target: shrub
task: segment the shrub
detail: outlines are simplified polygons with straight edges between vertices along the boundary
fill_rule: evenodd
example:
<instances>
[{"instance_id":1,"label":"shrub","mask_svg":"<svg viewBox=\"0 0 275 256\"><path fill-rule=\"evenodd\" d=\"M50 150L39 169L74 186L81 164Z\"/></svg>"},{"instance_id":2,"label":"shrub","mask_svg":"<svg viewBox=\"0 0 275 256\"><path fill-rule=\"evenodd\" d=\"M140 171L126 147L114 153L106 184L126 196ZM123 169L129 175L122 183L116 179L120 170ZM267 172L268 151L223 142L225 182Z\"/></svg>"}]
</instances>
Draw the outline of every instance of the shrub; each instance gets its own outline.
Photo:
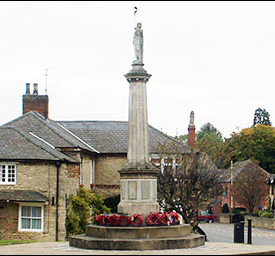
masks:
<instances>
[{"instance_id":1,"label":"shrub","mask_svg":"<svg viewBox=\"0 0 275 256\"><path fill-rule=\"evenodd\" d=\"M266 210L268 211L262 211L261 215L260 216L260 217L267 218L273 218L274 216L272 212L273 211L270 211Z\"/></svg>"},{"instance_id":2,"label":"shrub","mask_svg":"<svg viewBox=\"0 0 275 256\"><path fill-rule=\"evenodd\" d=\"M229 207L227 203L225 203L224 205L223 203L222 209L222 213L230 213Z\"/></svg>"},{"instance_id":3,"label":"shrub","mask_svg":"<svg viewBox=\"0 0 275 256\"><path fill-rule=\"evenodd\" d=\"M110 213L110 209L104 205L104 201L103 200L102 195L93 193L90 192L83 187L80 187L77 192L77 195L71 194L68 201L66 221L66 229L69 234L77 234L85 232L85 228L90 222L91 216L105 212Z\"/></svg>"}]
</instances>

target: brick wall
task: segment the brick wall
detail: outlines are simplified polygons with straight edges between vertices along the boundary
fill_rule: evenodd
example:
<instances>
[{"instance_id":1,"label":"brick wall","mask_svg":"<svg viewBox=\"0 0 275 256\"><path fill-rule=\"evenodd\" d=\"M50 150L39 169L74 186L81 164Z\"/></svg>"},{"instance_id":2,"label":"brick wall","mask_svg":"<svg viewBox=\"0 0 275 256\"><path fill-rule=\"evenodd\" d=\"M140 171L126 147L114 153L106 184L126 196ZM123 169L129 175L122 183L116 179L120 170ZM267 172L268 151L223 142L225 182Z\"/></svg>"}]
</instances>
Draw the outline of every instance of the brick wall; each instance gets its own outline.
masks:
<instances>
[{"instance_id":1,"label":"brick wall","mask_svg":"<svg viewBox=\"0 0 275 256\"><path fill-rule=\"evenodd\" d=\"M31 111L35 111L39 113L45 117L46 118L48 118L48 104L49 100L47 95L23 95L23 114L24 114Z\"/></svg>"}]
</instances>

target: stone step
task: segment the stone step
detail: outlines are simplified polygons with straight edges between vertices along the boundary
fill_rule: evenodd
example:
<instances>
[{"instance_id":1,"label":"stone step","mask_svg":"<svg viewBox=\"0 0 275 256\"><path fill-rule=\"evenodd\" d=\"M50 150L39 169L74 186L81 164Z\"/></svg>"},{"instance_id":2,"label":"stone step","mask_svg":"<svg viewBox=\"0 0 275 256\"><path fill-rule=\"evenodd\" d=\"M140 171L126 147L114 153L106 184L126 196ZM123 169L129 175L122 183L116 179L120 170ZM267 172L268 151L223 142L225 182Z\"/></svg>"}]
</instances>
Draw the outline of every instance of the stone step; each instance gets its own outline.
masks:
<instances>
[{"instance_id":1,"label":"stone step","mask_svg":"<svg viewBox=\"0 0 275 256\"><path fill-rule=\"evenodd\" d=\"M72 246L85 249L98 250L159 250L170 249L191 248L203 245L205 244L205 237L201 235L191 233L191 234L183 237L169 238L170 237L164 238L138 239L129 239L107 238L100 238L92 237L84 235L77 235L69 237L69 245Z\"/></svg>"}]
</instances>

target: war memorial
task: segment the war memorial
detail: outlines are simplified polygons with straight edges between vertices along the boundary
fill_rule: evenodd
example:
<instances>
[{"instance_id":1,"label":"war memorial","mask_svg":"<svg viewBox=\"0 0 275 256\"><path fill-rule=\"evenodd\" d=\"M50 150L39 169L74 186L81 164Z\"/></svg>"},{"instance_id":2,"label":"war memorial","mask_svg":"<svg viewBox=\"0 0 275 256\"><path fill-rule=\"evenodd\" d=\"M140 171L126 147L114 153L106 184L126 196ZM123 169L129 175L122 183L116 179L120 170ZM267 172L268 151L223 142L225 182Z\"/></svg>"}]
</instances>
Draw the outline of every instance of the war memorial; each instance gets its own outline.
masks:
<instances>
[{"instance_id":1,"label":"war memorial","mask_svg":"<svg viewBox=\"0 0 275 256\"><path fill-rule=\"evenodd\" d=\"M157 202L157 175L159 171L149 160L148 139L148 122L147 105L146 84L149 80L151 76L143 67L143 32L141 23L137 23L135 30L133 43L134 45L135 59L132 64L132 68L125 76L129 84L129 109L128 132L128 142L127 161L125 165L119 170L121 183L120 196L120 202L118 206L118 214L125 216L139 215L145 218L151 213L159 212L159 206ZM155 250L170 249L191 248L203 245L205 244L205 238L201 235L191 233L192 227L188 224L166 225L161 226L144 224L135 226L107 226L91 224L87 226L85 234L71 236L69 239L70 246L87 249L96 250Z\"/></svg>"}]
</instances>

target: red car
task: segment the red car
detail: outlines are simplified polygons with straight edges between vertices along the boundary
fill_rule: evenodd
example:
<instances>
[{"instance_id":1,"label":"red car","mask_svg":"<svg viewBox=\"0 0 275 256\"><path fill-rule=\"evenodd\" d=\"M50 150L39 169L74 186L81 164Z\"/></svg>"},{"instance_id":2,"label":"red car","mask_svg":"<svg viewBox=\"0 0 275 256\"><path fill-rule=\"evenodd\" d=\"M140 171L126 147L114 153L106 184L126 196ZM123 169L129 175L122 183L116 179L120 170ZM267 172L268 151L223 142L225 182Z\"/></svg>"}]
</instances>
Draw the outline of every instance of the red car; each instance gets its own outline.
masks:
<instances>
[{"instance_id":1,"label":"red car","mask_svg":"<svg viewBox=\"0 0 275 256\"><path fill-rule=\"evenodd\" d=\"M216 215L208 213L207 211L199 211L198 217L198 221L205 221L210 223L215 222L219 219L218 218Z\"/></svg>"}]
</instances>

